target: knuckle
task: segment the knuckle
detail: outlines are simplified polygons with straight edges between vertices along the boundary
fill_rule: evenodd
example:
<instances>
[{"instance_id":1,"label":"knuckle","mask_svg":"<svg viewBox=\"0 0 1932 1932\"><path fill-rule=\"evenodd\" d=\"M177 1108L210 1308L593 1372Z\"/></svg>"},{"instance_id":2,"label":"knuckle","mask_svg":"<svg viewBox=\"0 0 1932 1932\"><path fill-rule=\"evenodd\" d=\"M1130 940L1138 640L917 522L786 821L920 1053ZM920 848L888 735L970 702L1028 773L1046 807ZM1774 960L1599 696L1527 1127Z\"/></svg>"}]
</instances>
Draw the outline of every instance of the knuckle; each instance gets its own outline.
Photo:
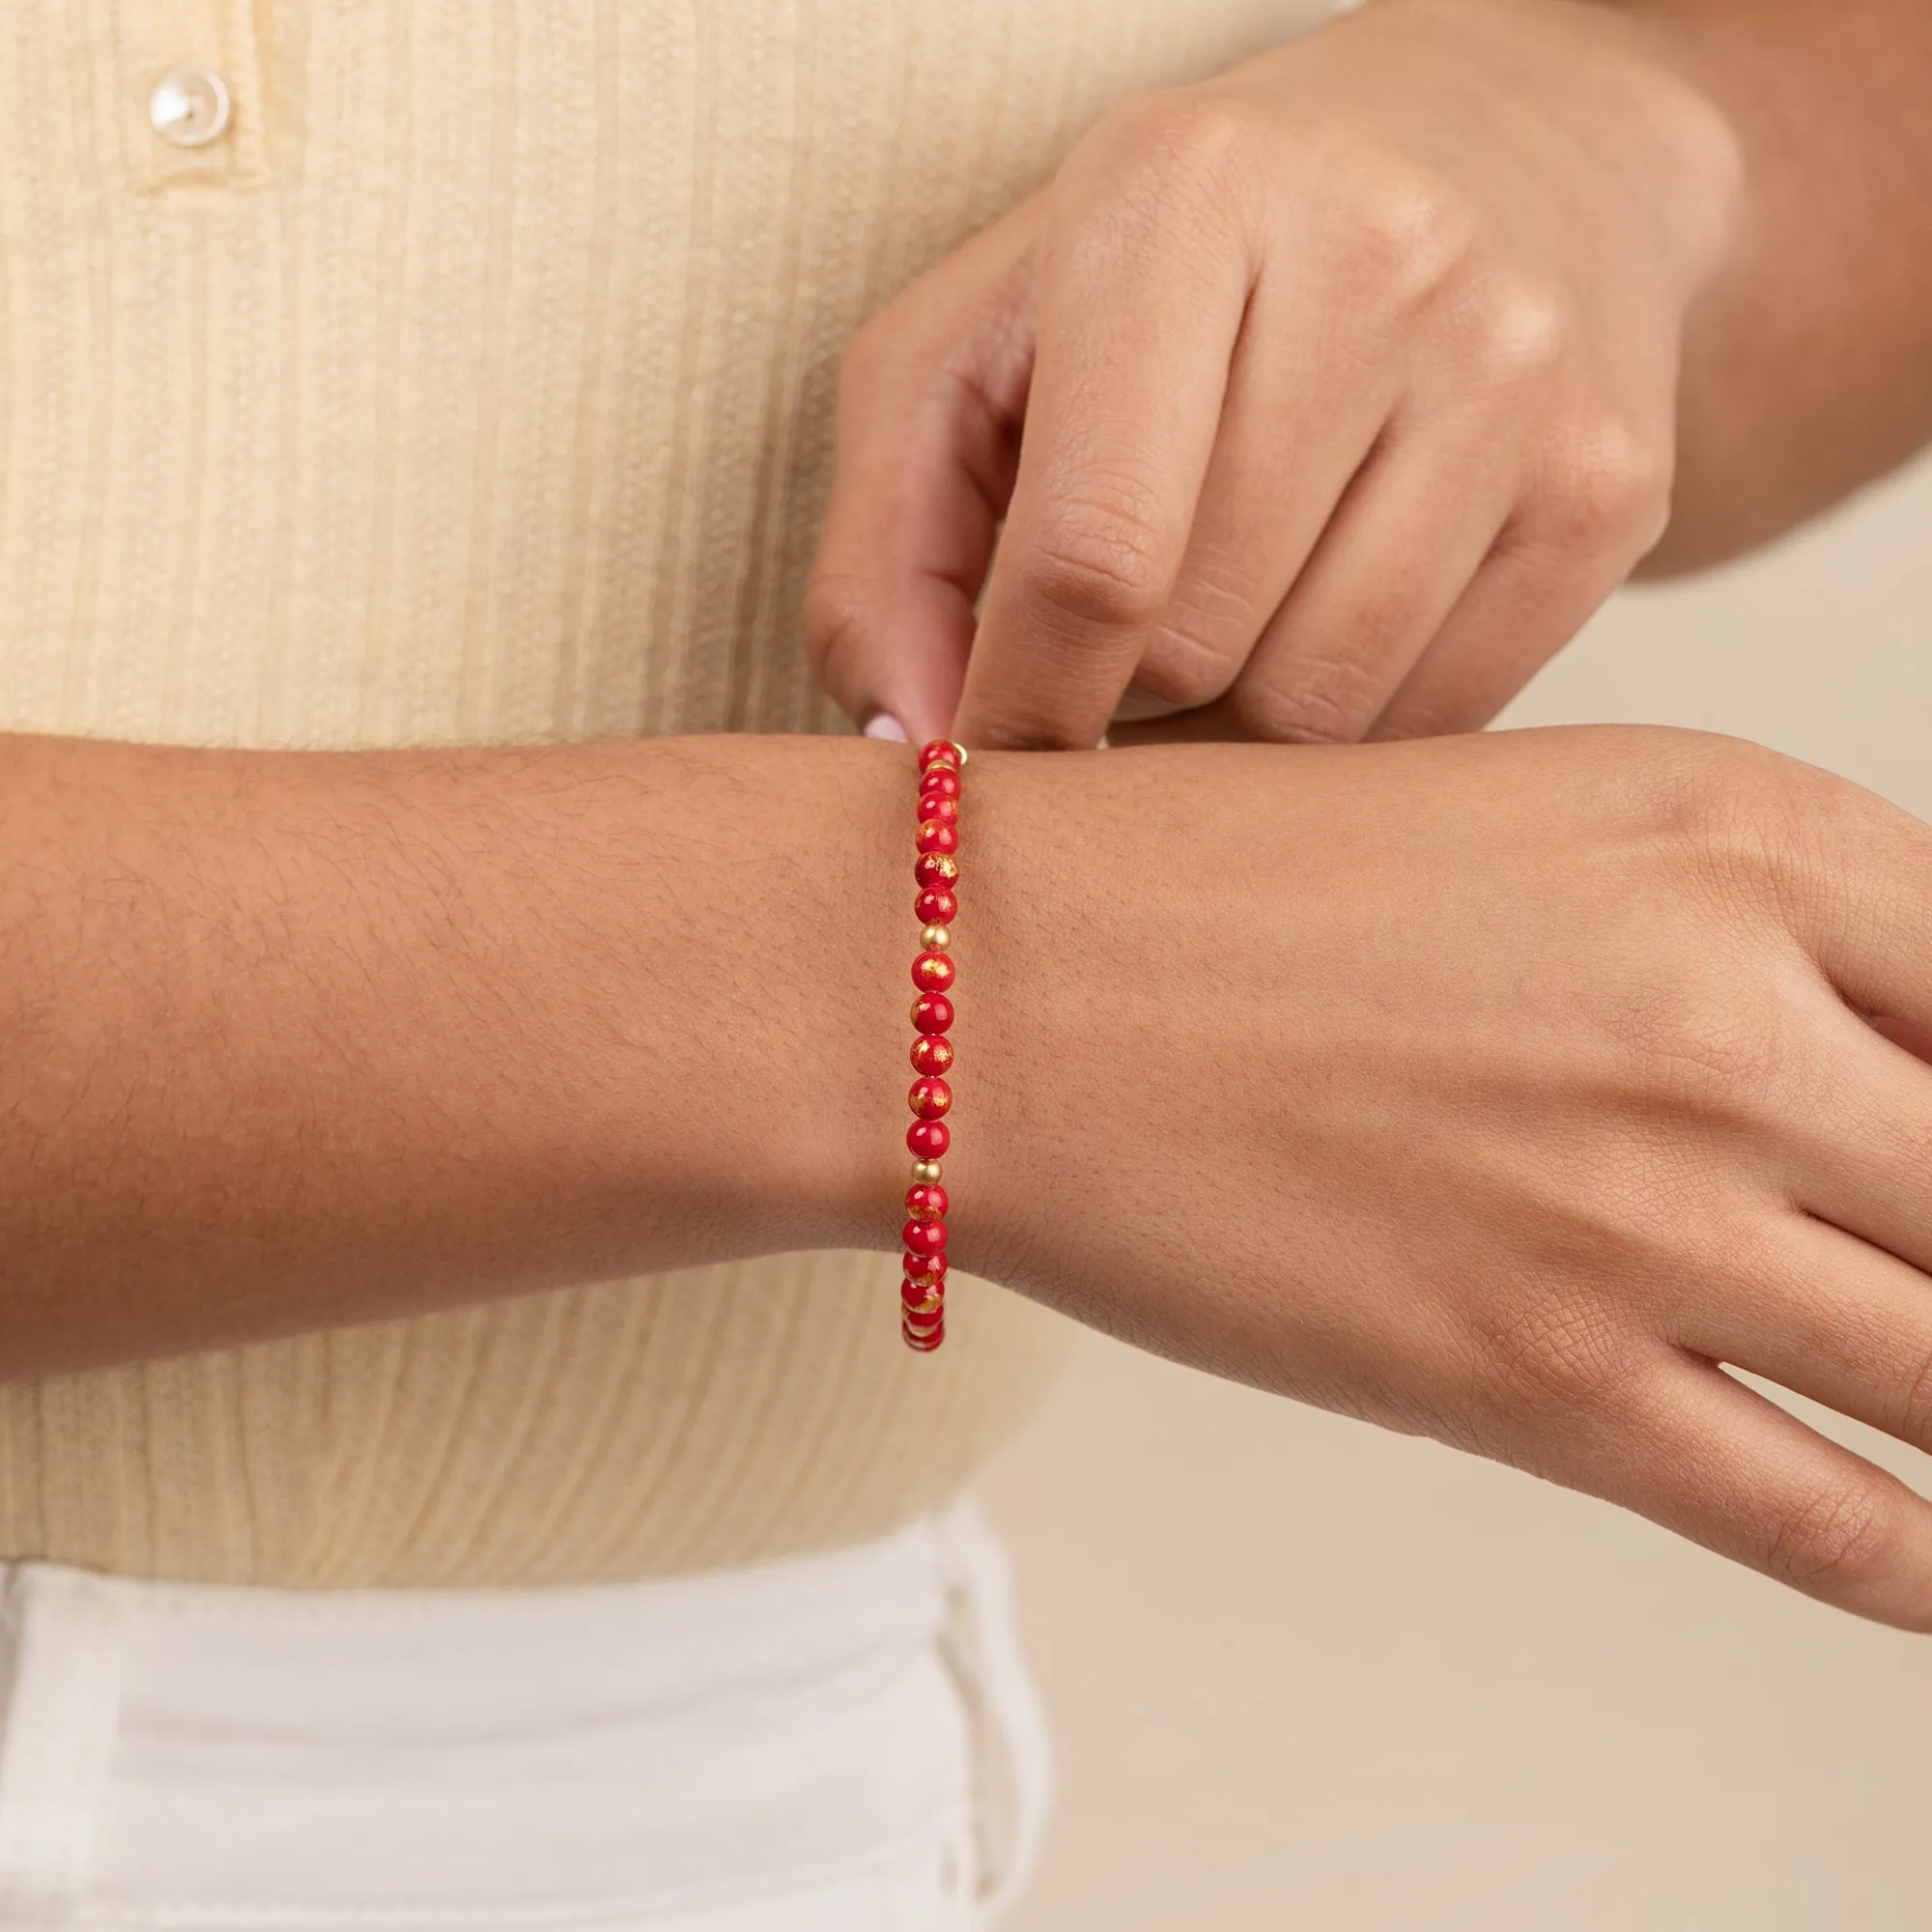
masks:
<instances>
[{"instance_id":1,"label":"knuckle","mask_svg":"<svg viewBox=\"0 0 1932 1932\"><path fill-rule=\"evenodd\" d=\"M1785 1512L1773 1527L1764 1551L1763 1569L1774 1577L1811 1593L1835 1593L1855 1587L1875 1570L1889 1551L1894 1529L1892 1497L1882 1478L1874 1477L1821 1490Z\"/></svg>"},{"instance_id":2,"label":"knuckle","mask_svg":"<svg viewBox=\"0 0 1932 1932\"><path fill-rule=\"evenodd\" d=\"M1643 431L1622 417L1606 414L1573 426L1557 440L1543 490L1539 520L1553 539L1570 545L1613 543L1632 552L1632 560L1658 541L1668 520L1673 477L1673 453L1668 434Z\"/></svg>"},{"instance_id":3,"label":"knuckle","mask_svg":"<svg viewBox=\"0 0 1932 1932\"><path fill-rule=\"evenodd\" d=\"M1237 95L1214 90L1179 88L1148 92L1129 100L1100 122L1076 150L1075 168L1107 187L1158 211L1171 207L1178 198L1191 209L1199 202L1223 206L1229 193L1241 191L1253 176L1254 147L1259 128L1256 113Z\"/></svg>"},{"instance_id":4,"label":"knuckle","mask_svg":"<svg viewBox=\"0 0 1932 1932\"><path fill-rule=\"evenodd\" d=\"M1348 656L1295 659L1278 675L1237 679L1227 698L1231 715L1242 730L1265 742L1316 745L1349 744L1358 741L1373 723L1379 705L1380 683L1361 661Z\"/></svg>"},{"instance_id":5,"label":"knuckle","mask_svg":"<svg viewBox=\"0 0 1932 1932\"><path fill-rule=\"evenodd\" d=\"M1361 286L1379 289L1398 307L1408 307L1438 292L1470 259L1478 241L1479 226L1465 197L1446 180L1402 156L1352 146L1333 154L1314 174L1329 219Z\"/></svg>"},{"instance_id":6,"label":"knuckle","mask_svg":"<svg viewBox=\"0 0 1932 1932\"><path fill-rule=\"evenodd\" d=\"M1539 1295L1486 1325L1478 1339L1493 1377L1507 1393L1567 1411L1611 1406L1639 1370L1639 1353L1625 1324L1602 1302Z\"/></svg>"},{"instance_id":7,"label":"knuckle","mask_svg":"<svg viewBox=\"0 0 1932 1932\"><path fill-rule=\"evenodd\" d=\"M1486 279L1480 299L1471 303L1467 323L1478 370L1491 384L1511 387L1545 376L1559 362L1574 337L1576 323L1573 305L1555 290L1530 276L1496 272Z\"/></svg>"},{"instance_id":8,"label":"knuckle","mask_svg":"<svg viewBox=\"0 0 1932 1932\"><path fill-rule=\"evenodd\" d=\"M1134 679L1136 686L1169 703L1185 708L1198 707L1223 696L1234 679L1262 622L1253 589L1239 575L1215 568L1206 559L1196 558L1185 571L1150 636Z\"/></svg>"},{"instance_id":9,"label":"knuckle","mask_svg":"<svg viewBox=\"0 0 1932 1932\"><path fill-rule=\"evenodd\" d=\"M1847 782L1759 747L1710 736L1678 747L1659 776L1653 796L1660 827L1692 875L1714 898L1728 906L1775 914L1788 923L1803 882L1828 860L1824 848L1847 818L1857 821L1859 792Z\"/></svg>"},{"instance_id":10,"label":"knuckle","mask_svg":"<svg viewBox=\"0 0 1932 1932\"><path fill-rule=\"evenodd\" d=\"M1122 479L1103 488L1094 484L1063 499L1043 517L1023 573L1027 591L1037 603L1078 624L1111 630L1138 630L1153 624L1163 612L1169 588L1156 527L1156 510L1151 493Z\"/></svg>"},{"instance_id":11,"label":"knuckle","mask_svg":"<svg viewBox=\"0 0 1932 1932\"><path fill-rule=\"evenodd\" d=\"M1170 705L1190 710L1214 700L1229 685L1230 659L1209 643L1166 620L1157 628L1134 674L1134 686Z\"/></svg>"},{"instance_id":12,"label":"knuckle","mask_svg":"<svg viewBox=\"0 0 1932 1932\"><path fill-rule=\"evenodd\" d=\"M1776 1024L1738 998L1736 987L1680 980L1626 998L1621 1017L1623 1037L1645 1113L1662 1110L1706 1121L1743 1111L1754 1118L1778 1083L1776 1076L1779 1055Z\"/></svg>"}]
</instances>

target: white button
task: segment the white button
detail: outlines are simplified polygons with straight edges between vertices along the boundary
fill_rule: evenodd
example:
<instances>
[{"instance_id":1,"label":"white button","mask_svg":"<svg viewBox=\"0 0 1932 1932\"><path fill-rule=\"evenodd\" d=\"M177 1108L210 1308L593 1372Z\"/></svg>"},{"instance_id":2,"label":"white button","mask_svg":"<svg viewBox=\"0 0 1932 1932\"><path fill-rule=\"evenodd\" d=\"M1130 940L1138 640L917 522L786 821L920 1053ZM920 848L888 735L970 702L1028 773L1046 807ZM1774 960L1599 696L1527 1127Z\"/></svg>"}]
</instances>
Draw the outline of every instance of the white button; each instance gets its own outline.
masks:
<instances>
[{"instance_id":1,"label":"white button","mask_svg":"<svg viewBox=\"0 0 1932 1932\"><path fill-rule=\"evenodd\" d=\"M149 116L156 132L174 145L190 149L211 143L225 131L230 118L230 96L220 75L198 66L182 66L167 72L156 86L150 98Z\"/></svg>"}]
</instances>

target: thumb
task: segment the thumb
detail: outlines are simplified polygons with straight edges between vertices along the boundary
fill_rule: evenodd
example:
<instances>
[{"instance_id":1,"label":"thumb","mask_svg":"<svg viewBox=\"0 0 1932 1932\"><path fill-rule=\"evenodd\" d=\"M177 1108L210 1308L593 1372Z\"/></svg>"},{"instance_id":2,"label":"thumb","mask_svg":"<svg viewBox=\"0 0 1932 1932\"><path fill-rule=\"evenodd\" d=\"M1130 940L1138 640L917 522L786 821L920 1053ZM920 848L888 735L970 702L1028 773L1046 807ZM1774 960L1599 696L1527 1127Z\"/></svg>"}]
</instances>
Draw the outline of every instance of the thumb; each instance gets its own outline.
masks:
<instances>
[{"instance_id":1,"label":"thumb","mask_svg":"<svg viewBox=\"0 0 1932 1932\"><path fill-rule=\"evenodd\" d=\"M912 744L950 734L975 633L975 602L985 578L1013 480L1032 359L1027 260L1037 213L1036 196L967 243L864 325L839 361L834 484L801 611L801 638L808 660L835 702L873 735L893 735L886 719Z\"/></svg>"}]
</instances>

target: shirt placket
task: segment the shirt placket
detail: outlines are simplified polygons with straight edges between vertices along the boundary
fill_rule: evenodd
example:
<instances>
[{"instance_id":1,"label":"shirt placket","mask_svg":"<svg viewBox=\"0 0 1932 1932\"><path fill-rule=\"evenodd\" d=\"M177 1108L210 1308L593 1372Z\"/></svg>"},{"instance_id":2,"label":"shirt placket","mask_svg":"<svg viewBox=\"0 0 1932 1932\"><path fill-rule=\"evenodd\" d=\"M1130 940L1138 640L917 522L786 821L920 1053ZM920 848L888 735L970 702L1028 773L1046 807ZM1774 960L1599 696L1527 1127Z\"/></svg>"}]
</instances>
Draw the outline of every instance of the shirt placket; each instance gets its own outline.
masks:
<instances>
[{"instance_id":1,"label":"shirt placket","mask_svg":"<svg viewBox=\"0 0 1932 1932\"><path fill-rule=\"evenodd\" d=\"M268 0L112 0L116 114L128 185L138 194L164 195L194 189L248 190L266 185L270 173L270 137L265 94L262 30Z\"/></svg>"}]
</instances>

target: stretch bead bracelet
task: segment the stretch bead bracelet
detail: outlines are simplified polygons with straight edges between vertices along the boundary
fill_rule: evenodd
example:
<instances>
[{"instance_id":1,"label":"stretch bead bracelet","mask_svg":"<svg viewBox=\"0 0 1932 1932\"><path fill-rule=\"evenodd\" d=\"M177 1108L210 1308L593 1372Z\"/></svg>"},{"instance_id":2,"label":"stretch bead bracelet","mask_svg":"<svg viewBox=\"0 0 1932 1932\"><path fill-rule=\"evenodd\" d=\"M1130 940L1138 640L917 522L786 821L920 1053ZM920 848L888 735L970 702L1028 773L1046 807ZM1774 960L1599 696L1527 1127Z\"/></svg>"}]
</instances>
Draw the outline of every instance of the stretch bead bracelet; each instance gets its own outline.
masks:
<instances>
[{"instance_id":1,"label":"stretch bead bracelet","mask_svg":"<svg viewBox=\"0 0 1932 1932\"><path fill-rule=\"evenodd\" d=\"M914 1119L905 1138L914 1158L911 1182L906 1191L901 1298L902 1338L913 1350L929 1353L943 1344L948 1197L941 1181L941 1160L951 1141L944 1117L952 1106L952 1094L944 1076L953 1064L953 1049L947 1036L954 1015L949 993L954 979L950 928L956 912L958 813L965 751L950 741L933 740L920 750L915 875L921 890L914 908L921 924L921 950L911 968L918 996L911 1010L915 1036L910 1058L916 1076L908 1094Z\"/></svg>"}]
</instances>

